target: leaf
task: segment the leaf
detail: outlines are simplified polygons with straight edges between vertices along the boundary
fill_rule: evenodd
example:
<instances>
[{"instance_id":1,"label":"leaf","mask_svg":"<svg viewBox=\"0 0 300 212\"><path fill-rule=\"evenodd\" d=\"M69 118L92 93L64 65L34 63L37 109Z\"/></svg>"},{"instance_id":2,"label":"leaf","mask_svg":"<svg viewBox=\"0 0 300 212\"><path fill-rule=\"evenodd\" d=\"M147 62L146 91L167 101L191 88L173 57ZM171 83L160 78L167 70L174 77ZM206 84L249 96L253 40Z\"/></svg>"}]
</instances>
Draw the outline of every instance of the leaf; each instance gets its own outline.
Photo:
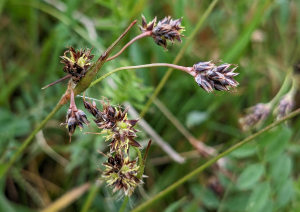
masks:
<instances>
[{"instance_id":1,"label":"leaf","mask_svg":"<svg viewBox=\"0 0 300 212\"><path fill-rule=\"evenodd\" d=\"M273 181L276 188L280 188L285 182L288 177L289 177L292 170L292 161L290 157L285 154L271 161L270 168L270 174L272 181Z\"/></svg>"},{"instance_id":2,"label":"leaf","mask_svg":"<svg viewBox=\"0 0 300 212\"><path fill-rule=\"evenodd\" d=\"M261 164L253 164L249 166L242 172L237 181L237 185L240 189L244 190L247 189L251 189L253 186L260 178L264 172L265 170L263 165Z\"/></svg>"},{"instance_id":3,"label":"leaf","mask_svg":"<svg viewBox=\"0 0 300 212\"><path fill-rule=\"evenodd\" d=\"M267 146L266 151L266 153L264 158L267 162L268 161L274 158L283 152L290 138L292 133L291 130L285 127L283 127L276 139L271 144Z\"/></svg>"},{"instance_id":4,"label":"leaf","mask_svg":"<svg viewBox=\"0 0 300 212\"><path fill-rule=\"evenodd\" d=\"M192 192L195 196L195 198L197 198L199 202L202 202L204 206L210 209L216 209L218 208L220 203L219 200L215 194L209 189L204 188L199 186L193 186L192 188Z\"/></svg>"},{"instance_id":5,"label":"leaf","mask_svg":"<svg viewBox=\"0 0 300 212\"><path fill-rule=\"evenodd\" d=\"M226 209L228 211L232 212L236 212L245 211L245 208L249 199L249 195L247 194L240 193L240 194L232 196L227 199L222 201L222 203L220 207Z\"/></svg>"},{"instance_id":6,"label":"leaf","mask_svg":"<svg viewBox=\"0 0 300 212\"><path fill-rule=\"evenodd\" d=\"M230 153L230 155L236 158L246 158L251 156L255 154L256 154L256 149L255 145L254 145L251 143L247 144L237 149Z\"/></svg>"},{"instance_id":7,"label":"leaf","mask_svg":"<svg viewBox=\"0 0 300 212\"><path fill-rule=\"evenodd\" d=\"M280 188L277 194L277 198L276 205L277 206L280 208L284 207L285 205L289 203L294 195L294 189L293 184L291 180L287 180L284 185Z\"/></svg>"},{"instance_id":8,"label":"leaf","mask_svg":"<svg viewBox=\"0 0 300 212\"><path fill-rule=\"evenodd\" d=\"M255 212L259 211L267 204L269 195L270 193L270 185L266 182L265 182L255 186L255 188L251 194L249 200L247 204L246 211L249 212Z\"/></svg>"}]
</instances>

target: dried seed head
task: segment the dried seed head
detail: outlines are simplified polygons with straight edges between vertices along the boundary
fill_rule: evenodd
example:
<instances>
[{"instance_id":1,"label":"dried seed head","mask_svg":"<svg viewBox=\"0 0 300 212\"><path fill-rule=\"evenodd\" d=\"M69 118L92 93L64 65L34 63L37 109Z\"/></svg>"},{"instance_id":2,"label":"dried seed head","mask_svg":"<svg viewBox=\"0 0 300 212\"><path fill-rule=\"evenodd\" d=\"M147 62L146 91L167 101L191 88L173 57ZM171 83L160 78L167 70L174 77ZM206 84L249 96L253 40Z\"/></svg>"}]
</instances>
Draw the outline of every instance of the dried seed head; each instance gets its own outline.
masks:
<instances>
[{"instance_id":1,"label":"dried seed head","mask_svg":"<svg viewBox=\"0 0 300 212\"><path fill-rule=\"evenodd\" d=\"M181 24L182 18L175 20L171 19L171 16L165 17L163 20L159 21L157 25L156 24L156 16L148 25L145 18L142 14L142 26L139 26L140 30L144 33L145 32L151 32L151 36L156 44L163 47L166 51L167 49L167 41L165 40L170 40L173 44L175 39L179 41L179 42L183 42L182 41L180 37L184 37L184 35L180 34L184 31L184 27L181 26Z\"/></svg>"},{"instance_id":2,"label":"dried seed head","mask_svg":"<svg viewBox=\"0 0 300 212\"><path fill-rule=\"evenodd\" d=\"M137 185L143 183L138 177L137 179L137 175L139 168L139 166L137 166L137 159L131 161L130 162L128 157L124 158L125 157L121 154L118 153L113 156L108 158L108 161L102 164L106 167L106 169L103 173L101 178L107 182L113 189L113 193L120 190L124 190L123 191L126 196L130 196L133 192Z\"/></svg>"},{"instance_id":3,"label":"dried seed head","mask_svg":"<svg viewBox=\"0 0 300 212\"><path fill-rule=\"evenodd\" d=\"M237 67L237 65L225 63L217 66L216 63L211 63L211 61L207 62L201 62L194 64L193 69L192 71L195 78L195 80L199 86L209 93L215 91L213 90L222 91L231 91L230 88L236 88L239 83L235 80L234 81L233 77L238 75L238 73L234 73L234 71ZM235 66L235 67L231 69L228 68L233 65Z\"/></svg>"},{"instance_id":4,"label":"dried seed head","mask_svg":"<svg viewBox=\"0 0 300 212\"><path fill-rule=\"evenodd\" d=\"M284 95L279 102L277 107L274 112L276 116L277 121L278 120L282 118L286 115L290 113L292 110L295 104L294 99L293 101L292 95L286 94L288 95Z\"/></svg>"},{"instance_id":5,"label":"dried seed head","mask_svg":"<svg viewBox=\"0 0 300 212\"><path fill-rule=\"evenodd\" d=\"M74 96L73 89L71 92L71 97L70 106L67 112L66 119L67 120L63 123L60 124L63 125L67 125L68 130L69 132L70 140L71 142L71 137L74 133L76 129L76 126L79 126L81 130L82 129L84 128L83 123L89 126L89 122L90 123L87 119L86 115L85 114L82 110L77 109L76 104L75 106Z\"/></svg>"},{"instance_id":6,"label":"dried seed head","mask_svg":"<svg viewBox=\"0 0 300 212\"><path fill-rule=\"evenodd\" d=\"M162 20L158 22L157 27L156 25L152 31L153 38L156 44L163 46L166 51L167 49L167 44L166 40L170 40L172 43L173 45L175 39L179 41L179 42L183 42L182 41L180 37L185 37L181 34L184 30L184 26L183 28L181 25L182 18L175 20L171 19L171 16L167 16L169 17L166 17Z\"/></svg>"},{"instance_id":7,"label":"dried seed head","mask_svg":"<svg viewBox=\"0 0 300 212\"><path fill-rule=\"evenodd\" d=\"M94 55L90 55L92 48L90 49L82 50L82 49L75 51L74 47L70 46L72 47L67 46L68 50L64 52L64 56L60 56L63 60L60 62L65 64L65 65L63 69L64 71L65 72L72 75L72 81L76 84L80 81L82 77L84 77L87 71L92 65L93 64L89 62L94 58ZM67 53L69 53L70 57L67 56Z\"/></svg>"},{"instance_id":8,"label":"dried seed head","mask_svg":"<svg viewBox=\"0 0 300 212\"><path fill-rule=\"evenodd\" d=\"M270 113L270 105L268 104L259 103L259 104L247 109L247 115L239 120L240 123L242 124L243 130L247 130L253 127L259 123L260 123L266 119Z\"/></svg>"},{"instance_id":9,"label":"dried seed head","mask_svg":"<svg viewBox=\"0 0 300 212\"><path fill-rule=\"evenodd\" d=\"M137 124L140 119L127 120L127 112L129 107L122 112L121 108L115 108L111 106L108 100L104 101L104 98L101 102L103 106L103 111L98 110L94 102L92 106L90 103L86 102L84 104L87 110L95 117L94 121L98 127L98 128L102 129L102 134L106 134L106 141L111 140L110 147L110 151L113 152L119 151L121 149L125 149L128 153L130 145L136 147L142 147L138 142L133 139L138 136L135 133L139 131L133 128Z\"/></svg>"}]
</instances>

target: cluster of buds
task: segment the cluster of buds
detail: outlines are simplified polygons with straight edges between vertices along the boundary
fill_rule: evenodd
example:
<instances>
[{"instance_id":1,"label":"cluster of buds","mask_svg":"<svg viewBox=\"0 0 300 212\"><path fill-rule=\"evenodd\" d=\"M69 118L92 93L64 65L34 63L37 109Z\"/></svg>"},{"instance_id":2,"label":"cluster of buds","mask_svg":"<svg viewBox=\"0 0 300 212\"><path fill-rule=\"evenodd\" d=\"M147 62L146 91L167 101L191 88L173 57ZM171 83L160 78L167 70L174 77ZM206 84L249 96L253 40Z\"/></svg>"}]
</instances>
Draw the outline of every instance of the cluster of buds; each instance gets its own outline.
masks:
<instances>
[{"instance_id":1,"label":"cluster of buds","mask_svg":"<svg viewBox=\"0 0 300 212\"><path fill-rule=\"evenodd\" d=\"M201 62L194 64L190 73L193 77L194 75L195 80L199 86L209 93L214 91L212 90L223 91L231 91L230 88L231 88L235 89L238 84L239 86L239 83L235 80L232 78L238 75L238 73L234 73L234 71L237 67L237 65L225 63L217 66L216 64L219 63L211 63L211 61L207 62ZM233 68L229 69L231 65L236 66Z\"/></svg>"},{"instance_id":2,"label":"cluster of buds","mask_svg":"<svg viewBox=\"0 0 300 212\"><path fill-rule=\"evenodd\" d=\"M163 20L159 21L157 25L156 24L156 17L149 23L147 25L147 22L144 16L142 14L142 26L139 26L141 31L144 33L145 32L151 32L151 36L156 44L163 47L166 51L167 49L167 41L165 40L170 40L173 44L175 39L176 39L180 42L182 42L180 37L184 37L184 35L180 34L184 31L184 27L181 26L181 24L182 18L176 20L172 20L170 16L164 18Z\"/></svg>"},{"instance_id":3,"label":"cluster of buds","mask_svg":"<svg viewBox=\"0 0 300 212\"><path fill-rule=\"evenodd\" d=\"M63 69L64 71L72 76L72 79L73 83L77 84L85 74L87 71L92 65L93 64L89 62L94 58L94 55L91 55L92 48L90 49L82 50L82 49L75 51L74 47L72 45L71 47L67 46L68 50L64 52L64 56L60 56L63 60L60 62L65 64L65 65ZM70 57L67 56L67 53L69 53Z\"/></svg>"},{"instance_id":4,"label":"cluster of buds","mask_svg":"<svg viewBox=\"0 0 300 212\"><path fill-rule=\"evenodd\" d=\"M107 134L106 140L111 140L110 146L110 150L112 153L123 149L128 153L129 149L129 145L136 147L142 147L138 142L133 139L138 136L135 133L139 131L133 128L137 124L139 119L128 120L127 116L127 112L129 107L122 112L121 107L117 108L111 106L107 99L107 104L103 99L101 102L103 106L103 112L96 108L96 104L94 101L92 104L84 100L84 105L88 112L92 114L95 118L94 121L98 127L102 130L101 134Z\"/></svg>"},{"instance_id":5,"label":"cluster of buds","mask_svg":"<svg viewBox=\"0 0 300 212\"><path fill-rule=\"evenodd\" d=\"M71 91L71 97L70 106L67 112L66 119L67 120L63 123L60 124L63 125L67 125L68 130L69 132L70 140L71 142L71 137L75 131L77 126L81 129L83 129L84 128L83 123L89 126L89 122L90 123L87 119L86 115L85 114L82 110L77 109L74 99L74 93L72 89Z\"/></svg>"},{"instance_id":6,"label":"cluster of buds","mask_svg":"<svg viewBox=\"0 0 300 212\"><path fill-rule=\"evenodd\" d=\"M121 151L119 152L121 153L116 153L114 156L108 157L108 161L102 164L106 167L106 169L102 175L102 179L106 181L113 189L113 192L115 192L123 189L124 193L129 196L132 194L137 185L143 183L137 176L139 170L139 166L137 166L137 159L130 161L128 157L124 158L124 157Z\"/></svg>"},{"instance_id":7,"label":"cluster of buds","mask_svg":"<svg viewBox=\"0 0 300 212\"><path fill-rule=\"evenodd\" d=\"M247 115L239 120L243 127L243 130L247 130L254 126L263 121L267 118L270 113L271 108L270 104L266 104L260 103L248 109L247 110Z\"/></svg>"}]
</instances>

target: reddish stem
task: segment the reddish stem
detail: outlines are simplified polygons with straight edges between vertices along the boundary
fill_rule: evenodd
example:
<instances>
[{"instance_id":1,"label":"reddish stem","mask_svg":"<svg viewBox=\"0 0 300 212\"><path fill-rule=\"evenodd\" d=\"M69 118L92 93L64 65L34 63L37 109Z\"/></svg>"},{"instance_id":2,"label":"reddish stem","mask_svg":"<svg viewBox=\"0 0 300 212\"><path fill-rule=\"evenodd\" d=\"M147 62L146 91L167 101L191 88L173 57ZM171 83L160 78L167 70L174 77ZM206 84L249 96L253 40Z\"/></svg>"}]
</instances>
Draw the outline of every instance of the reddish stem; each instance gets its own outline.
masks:
<instances>
[{"instance_id":1,"label":"reddish stem","mask_svg":"<svg viewBox=\"0 0 300 212\"><path fill-rule=\"evenodd\" d=\"M74 111L77 111L77 109L74 98L74 92L72 88L71 92L70 103L70 107L68 107Z\"/></svg>"},{"instance_id":2,"label":"reddish stem","mask_svg":"<svg viewBox=\"0 0 300 212\"><path fill-rule=\"evenodd\" d=\"M66 76L48 85L42 88L43 89L47 88L62 81L66 79L71 78L71 74L70 74Z\"/></svg>"},{"instance_id":3,"label":"reddish stem","mask_svg":"<svg viewBox=\"0 0 300 212\"><path fill-rule=\"evenodd\" d=\"M120 54L124 52L126 48L127 48L133 43L139 39L144 38L142 37L147 37L151 36L152 32L153 31L147 31L134 38L129 42L115 55L107 59L106 62L107 62L114 59L120 55Z\"/></svg>"}]
</instances>

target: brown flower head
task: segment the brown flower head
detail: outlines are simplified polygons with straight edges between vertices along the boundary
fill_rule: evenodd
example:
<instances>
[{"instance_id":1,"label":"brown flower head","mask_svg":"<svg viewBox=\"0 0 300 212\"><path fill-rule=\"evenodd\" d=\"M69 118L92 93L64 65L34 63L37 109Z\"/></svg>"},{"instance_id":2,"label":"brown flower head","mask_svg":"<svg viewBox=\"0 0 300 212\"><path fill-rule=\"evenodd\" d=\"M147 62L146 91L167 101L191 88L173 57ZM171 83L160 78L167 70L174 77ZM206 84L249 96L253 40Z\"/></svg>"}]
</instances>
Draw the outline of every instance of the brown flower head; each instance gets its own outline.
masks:
<instances>
[{"instance_id":1,"label":"brown flower head","mask_svg":"<svg viewBox=\"0 0 300 212\"><path fill-rule=\"evenodd\" d=\"M76 128L76 126L79 126L81 130L82 129L84 128L83 123L84 123L89 126L89 122L90 123L87 119L86 115L85 114L82 110L77 109L74 99L74 93L72 89L71 92L71 97L70 106L67 112L66 118L66 122L60 124L63 125L67 125L68 130L69 132L70 140L71 142L71 137L74 132L75 132Z\"/></svg>"},{"instance_id":2,"label":"brown flower head","mask_svg":"<svg viewBox=\"0 0 300 212\"><path fill-rule=\"evenodd\" d=\"M277 107L274 112L276 116L277 121L278 120L282 118L286 115L290 113L292 110L295 104L294 100L292 95L287 94L283 96L279 102Z\"/></svg>"},{"instance_id":3,"label":"brown flower head","mask_svg":"<svg viewBox=\"0 0 300 212\"><path fill-rule=\"evenodd\" d=\"M259 103L259 104L247 109L247 115L239 120L240 123L242 124L243 130L247 130L256 125L259 123L260 123L266 119L270 113L270 105L268 104Z\"/></svg>"},{"instance_id":4,"label":"brown flower head","mask_svg":"<svg viewBox=\"0 0 300 212\"><path fill-rule=\"evenodd\" d=\"M137 177L138 169L139 171L139 166L137 166L137 159L131 161L130 162L128 157L124 158L125 157L121 154L118 153L113 156L108 158L108 161L102 164L106 167L106 169L103 173L101 178L107 182L113 189L113 193L114 192L124 189L123 190L126 196L130 196L133 192L137 185L144 183Z\"/></svg>"},{"instance_id":5,"label":"brown flower head","mask_svg":"<svg viewBox=\"0 0 300 212\"><path fill-rule=\"evenodd\" d=\"M70 46L72 47L67 46L68 50L64 52L64 56L60 56L63 60L60 62L65 64L65 65L63 69L64 71L65 72L72 75L72 81L76 84L80 81L83 76L84 78L86 71L87 73L88 68L92 66L92 63L89 62L94 58L94 55L91 55L92 48L90 49L82 50L82 49L75 51L74 47ZM69 53L70 57L67 56L67 53Z\"/></svg>"},{"instance_id":6,"label":"brown flower head","mask_svg":"<svg viewBox=\"0 0 300 212\"><path fill-rule=\"evenodd\" d=\"M122 112L121 107L117 108L111 106L107 99L107 104L103 99L101 102L103 106L103 111L98 110L95 103L93 101L93 105L85 101L84 104L87 110L95 117L94 122L97 124L98 128L103 129L101 133L107 133L106 140L111 140L110 147L111 145L110 151L113 152L117 151L120 149L125 149L128 154L129 149L129 145L136 147L141 147L141 145L133 139L138 136L136 134L137 130L133 128L137 123L139 119L128 120L127 116L127 112L129 107Z\"/></svg>"},{"instance_id":7,"label":"brown flower head","mask_svg":"<svg viewBox=\"0 0 300 212\"><path fill-rule=\"evenodd\" d=\"M143 33L148 31L151 32L151 36L156 44L162 46L166 51L167 49L167 41L165 40L170 40L173 44L175 39L176 39L180 42L182 42L180 37L184 37L184 35L180 34L184 31L184 27L181 26L181 24L182 18L173 21L170 16L164 18L163 20L159 21L157 25L156 24L156 16L148 25L145 18L142 14L142 26L139 26L141 31L143 32Z\"/></svg>"},{"instance_id":8,"label":"brown flower head","mask_svg":"<svg viewBox=\"0 0 300 212\"><path fill-rule=\"evenodd\" d=\"M234 71L237 67L237 65L225 63L217 66L216 63L211 63L211 61L207 62L200 62L194 65L192 70L192 74L195 78L195 80L199 86L209 93L214 91L212 90L223 91L231 91L230 88L237 88L235 87L239 84L235 79L234 81L233 77L238 75L238 73L234 73ZM231 65L236 66L233 68L229 69Z\"/></svg>"}]
</instances>

